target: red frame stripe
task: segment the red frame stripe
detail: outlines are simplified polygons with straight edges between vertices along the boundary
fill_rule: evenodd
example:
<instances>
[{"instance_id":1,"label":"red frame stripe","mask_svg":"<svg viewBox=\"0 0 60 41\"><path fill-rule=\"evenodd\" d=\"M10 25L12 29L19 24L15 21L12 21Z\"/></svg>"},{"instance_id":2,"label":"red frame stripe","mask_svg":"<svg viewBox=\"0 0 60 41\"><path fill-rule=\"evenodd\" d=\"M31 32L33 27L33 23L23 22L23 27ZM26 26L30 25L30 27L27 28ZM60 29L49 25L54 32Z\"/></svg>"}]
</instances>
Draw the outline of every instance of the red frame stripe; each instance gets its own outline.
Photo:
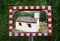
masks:
<instances>
[{"instance_id":1,"label":"red frame stripe","mask_svg":"<svg viewBox=\"0 0 60 41\"><path fill-rule=\"evenodd\" d=\"M52 16L48 16L48 18L52 18Z\"/></svg>"},{"instance_id":2,"label":"red frame stripe","mask_svg":"<svg viewBox=\"0 0 60 41\"><path fill-rule=\"evenodd\" d=\"M12 29L9 29L9 32L12 32Z\"/></svg>"},{"instance_id":3,"label":"red frame stripe","mask_svg":"<svg viewBox=\"0 0 60 41\"><path fill-rule=\"evenodd\" d=\"M48 24L52 24L52 21L48 21Z\"/></svg>"},{"instance_id":4,"label":"red frame stripe","mask_svg":"<svg viewBox=\"0 0 60 41\"><path fill-rule=\"evenodd\" d=\"M16 6L16 9L19 10L19 6Z\"/></svg>"},{"instance_id":5,"label":"red frame stripe","mask_svg":"<svg viewBox=\"0 0 60 41\"><path fill-rule=\"evenodd\" d=\"M15 36L15 34L12 34L12 36Z\"/></svg>"},{"instance_id":6,"label":"red frame stripe","mask_svg":"<svg viewBox=\"0 0 60 41\"><path fill-rule=\"evenodd\" d=\"M20 32L19 34L18 32L18 36L21 36Z\"/></svg>"},{"instance_id":7,"label":"red frame stripe","mask_svg":"<svg viewBox=\"0 0 60 41\"><path fill-rule=\"evenodd\" d=\"M52 33L48 33L48 36L52 36Z\"/></svg>"},{"instance_id":8,"label":"red frame stripe","mask_svg":"<svg viewBox=\"0 0 60 41\"><path fill-rule=\"evenodd\" d=\"M52 27L48 27L48 30L52 30Z\"/></svg>"},{"instance_id":9,"label":"red frame stripe","mask_svg":"<svg viewBox=\"0 0 60 41\"><path fill-rule=\"evenodd\" d=\"M25 10L25 6L22 6L22 10Z\"/></svg>"},{"instance_id":10,"label":"red frame stripe","mask_svg":"<svg viewBox=\"0 0 60 41\"><path fill-rule=\"evenodd\" d=\"M33 36L31 32L30 35L31 36Z\"/></svg>"},{"instance_id":11,"label":"red frame stripe","mask_svg":"<svg viewBox=\"0 0 60 41\"><path fill-rule=\"evenodd\" d=\"M13 20L13 18L9 18L9 20Z\"/></svg>"},{"instance_id":12,"label":"red frame stripe","mask_svg":"<svg viewBox=\"0 0 60 41\"><path fill-rule=\"evenodd\" d=\"M36 6L34 6L34 10L36 10Z\"/></svg>"},{"instance_id":13,"label":"red frame stripe","mask_svg":"<svg viewBox=\"0 0 60 41\"><path fill-rule=\"evenodd\" d=\"M14 24L10 23L9 26L12 26Z\"/></svg>"},{"instance_id":14,"label":"red frame stripe","mask_svg":"<svg viewBox=\"0 0 60 41\"><path fill-rule=\"evenodd\" d=\"M48 10L48 6L44 6L46 7L44 8Z\"/></svg>"},{"instance_id":15,"label":"red frame stripe","mask_svg":"<svg viewBox=\"0 0 60 41\"><path fill-rule=\"evenodd\" d=\"M36 32L36 36L38 36L38 32Z\"/></svg>"},{"instance_id":16,"label":"red frame stripe","mask_svg":"<svg viewBox=\"0 0 60 41\"><path fill-rule=\"evenodd\" d=\"M32 7L28 6L28 10L30 10L30 8Z\"/></svg>"},{"instance_id":17,"label":"red frame stripe","mask_svg":"<svg viewBox=\"0 0 60 41\"><path fill-rule=\"evenodd\" d=\"M51 13L51 10L48 10L48 13Z\"/></svg>"},{"instance_id":18,"label":"red frame stripe","mask_svg":"<svg viewBox=\"0 0 60 41\"><path fill-rule=\"evenodd\" d=\"M42 36L44 36L44 33L42 33Z\"/></svg>"},{"instance_id":19,"label":"red frame stripe","mask_svg":"<svg viewBox=\"0 0 60 41\"><path fill-rule=\"evenodd\" d=\"M38 8L42 10L42 6L38 6L40 7Z\"/></svg>"},{"instance_id":20,"label":"red frame stripe","mask_svg":"<svg viewBox=\"0 0 60 41\"><path fill-rule=\"evenodd\" d=\"M9 12L9 15L12 15L13 13L14 12Z\"/></svg>"},{"instance_id":21,"label":"red frame stripe","mask_svg":"<svg viewBox=\"0 0 60 41\"><path fill-rule=\"evenodd\" d=\"M24 32L24 36L27 36L26 32L25 34Z\"/></svg>"},{"instance_id":22,"label":"red frame stripe","mask_svg":"<svg viewBox=\"0 0 60 41\"><path fill-rule=\"evenodd\" d=\"M11 7L9 8L13 10L13 6L9 6Z\"/></svg>"}]
</instances>

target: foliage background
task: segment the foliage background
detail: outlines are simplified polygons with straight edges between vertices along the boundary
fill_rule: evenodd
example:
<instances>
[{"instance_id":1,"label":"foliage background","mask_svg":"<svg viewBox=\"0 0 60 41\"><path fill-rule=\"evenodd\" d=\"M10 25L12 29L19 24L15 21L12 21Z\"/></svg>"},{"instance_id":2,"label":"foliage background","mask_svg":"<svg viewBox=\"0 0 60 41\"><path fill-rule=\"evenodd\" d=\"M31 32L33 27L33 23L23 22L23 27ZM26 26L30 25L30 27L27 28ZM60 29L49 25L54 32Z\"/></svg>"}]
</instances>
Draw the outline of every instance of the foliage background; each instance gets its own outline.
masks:
<instances>
[{"instance_id":1,"label":"foliage background","mask_svg":"<svg viewBox=\"0 0 60 41\"><path fill-rule=\"evenodd\" d=\"M59 24L60 20L60 9L59 11L60 7L60 0L0 0L0 41L28 41L28 37L9 37L8 29L9 27L8 28L9 18L9 6L18 6L16 5L25 6L30 6L28 5L33 6L31 5L35 6L34 5L38 6L39 4L39 6L42 5L51 5L52 7L52 17L53 25L52 23L53 30L53 34L50 38L50 36L38 37L34 37L34 41L60 41L60 37L59 39L60 35L60 22Z\"/></svg>"}]
</instances>

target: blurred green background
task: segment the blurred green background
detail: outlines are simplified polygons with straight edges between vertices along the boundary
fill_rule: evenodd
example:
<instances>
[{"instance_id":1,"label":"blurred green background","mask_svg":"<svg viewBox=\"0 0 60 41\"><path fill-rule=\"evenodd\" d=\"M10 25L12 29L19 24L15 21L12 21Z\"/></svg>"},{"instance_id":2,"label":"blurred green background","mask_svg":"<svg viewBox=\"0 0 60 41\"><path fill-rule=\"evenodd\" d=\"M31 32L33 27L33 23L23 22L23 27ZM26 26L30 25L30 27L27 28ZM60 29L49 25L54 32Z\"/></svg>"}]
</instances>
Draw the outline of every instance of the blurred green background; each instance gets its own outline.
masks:
<instances>
[{"instance_id":1,"label":"blurred green background","mask_svg":"<svg viewBox=\"0 0 60 41\"><path fill-rule=\"evenodd\" d=\"M60 22L59 24L60 20L60 0L0 0L0 41L28 41L28 37L20 37L22 36L18 37L9 37L8 28L10 27L8 26L9 20L9 6L19 6L17 5L22 6L30 6L28 5L32 6L36 5L37 6L43 5L41 6L46 5L51 5L52 7L52 17L53 25L52 23L53 31L52 30L53 34L52 36L46 36L40 37L42 36L38 37L34 37L34 41L60 41Z\"/></svg>"}]
</instances>

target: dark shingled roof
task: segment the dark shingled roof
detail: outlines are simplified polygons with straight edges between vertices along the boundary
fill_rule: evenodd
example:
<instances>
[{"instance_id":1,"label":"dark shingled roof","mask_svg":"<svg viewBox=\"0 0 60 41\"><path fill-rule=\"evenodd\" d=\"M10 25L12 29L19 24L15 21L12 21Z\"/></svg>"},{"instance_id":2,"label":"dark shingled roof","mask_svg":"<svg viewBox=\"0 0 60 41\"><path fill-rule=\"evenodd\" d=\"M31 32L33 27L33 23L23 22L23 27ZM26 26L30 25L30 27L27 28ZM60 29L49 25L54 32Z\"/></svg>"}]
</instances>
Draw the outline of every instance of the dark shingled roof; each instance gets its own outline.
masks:
<instances>
[{"instance_id":1,"label":"dark shingled roof","mask_svg":"<svg viewBox=\"0 0 60 41\"><path fill-rule=\"evenodd\" d=\"M22 16L18 17L16 21L19 22L23 22L32 23L36 23L37 21L37 20L29 16Z\"/></svg>"}]
</instances>

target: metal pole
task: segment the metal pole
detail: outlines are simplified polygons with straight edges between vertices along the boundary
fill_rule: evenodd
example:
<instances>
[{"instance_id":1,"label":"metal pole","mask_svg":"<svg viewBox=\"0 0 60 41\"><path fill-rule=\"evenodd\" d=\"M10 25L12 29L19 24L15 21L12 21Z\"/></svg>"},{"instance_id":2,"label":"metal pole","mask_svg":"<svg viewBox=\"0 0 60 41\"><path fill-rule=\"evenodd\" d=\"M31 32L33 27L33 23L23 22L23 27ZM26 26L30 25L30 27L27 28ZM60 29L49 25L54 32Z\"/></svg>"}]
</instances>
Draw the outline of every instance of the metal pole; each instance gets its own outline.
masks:
<instances>
[{"instance_id":1,"label":"metal pole","mask_svg":"<svg viewBox=\"0 0 60 41\"><path fill-rule=\"evenodd\" d=\"M29 41L33 41L33 36L29 36Z\"/></svg>"}]
</instances>

